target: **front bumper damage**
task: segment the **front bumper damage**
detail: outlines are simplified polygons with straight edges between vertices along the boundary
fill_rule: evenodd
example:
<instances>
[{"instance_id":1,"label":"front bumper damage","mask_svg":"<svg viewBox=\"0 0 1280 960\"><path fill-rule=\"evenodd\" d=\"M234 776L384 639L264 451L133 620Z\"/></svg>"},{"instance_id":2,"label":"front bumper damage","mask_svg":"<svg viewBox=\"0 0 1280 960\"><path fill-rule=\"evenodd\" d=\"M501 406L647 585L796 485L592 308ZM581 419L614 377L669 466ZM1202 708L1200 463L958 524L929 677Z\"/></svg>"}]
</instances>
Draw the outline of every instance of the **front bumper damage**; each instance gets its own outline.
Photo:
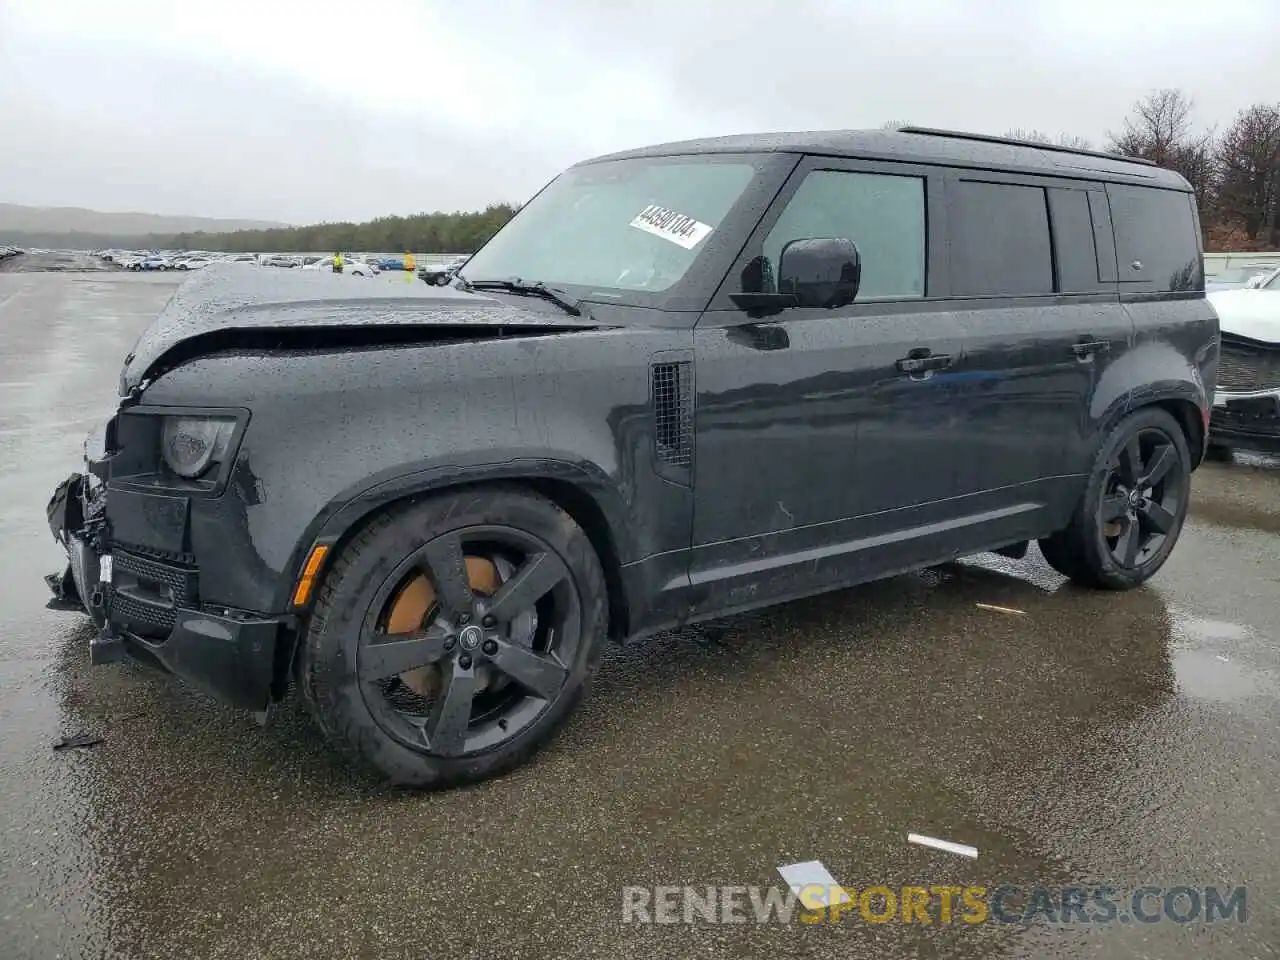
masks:
<instances>
[{"instance_id":1,"label":"front bumper damage","mask_svg":"<svg viewBox=\"0 0 1280 960\"><path fill-rule=\"evenodd\" d=\"M1210 442L1219 446L1280 455L1280 389L1241 393L1221 391L1216 395L1209 426Z\"/></svg>"},{"instance_id":2,"label":"front bumper damage","mask_svg":"<svg viewBox=\"0 0 1280 960\"><path fill-rule=\"evenodd\" d=\"M85 610L99 627L89 646L91 664L111 663L129 655L156 665L227 703L260 713L282 694L278 658L291 651L292 618L264 615L201 602L199 567L191 553L112 541L112 511L117 503L136 516L120 517L127 529L137 530L155 522L155 502L134 495L111 498L109 487L110 458L104 451L96 459L90 452L93 440L86 443L86 473L74 473L56 487L46 509L51 532L68 554L67 569L45 578L53 594L51 608Z\"/></svg>"}]
</instances>

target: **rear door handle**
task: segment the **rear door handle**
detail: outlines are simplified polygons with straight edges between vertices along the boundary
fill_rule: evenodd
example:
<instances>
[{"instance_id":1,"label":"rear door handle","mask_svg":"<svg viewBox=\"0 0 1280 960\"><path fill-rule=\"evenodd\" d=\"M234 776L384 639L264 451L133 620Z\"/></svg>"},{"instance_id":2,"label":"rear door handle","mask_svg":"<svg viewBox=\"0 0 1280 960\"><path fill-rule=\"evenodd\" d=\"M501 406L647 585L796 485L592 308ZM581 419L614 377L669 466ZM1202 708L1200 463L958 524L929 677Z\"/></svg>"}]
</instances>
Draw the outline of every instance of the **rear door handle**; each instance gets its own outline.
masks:
<instances>
[{"instance_id":1,"label":"rear door handle","mask_svg":"<svg viewBox=\"0 0 1280 960\"><path fill-rule=\"evenodd\" d=\"M1078 342L1072 346L1072 350L1077 357L1082 358L1090 356L1097 352L1108 352L1111 346L1110 341L1104 340L1094 340Z\"/></svg>"},{"instance_id":2,"label":"rear door handle","mask_svg":"<svg viewBox=\"0 0 1280 960\"><path fill-rule=\"evenodd\" d=\"M934 370L944 369L951 366L953 359L950 355L934 355L926 348L919 348L911 350L907 357L898 359L896 365L899 371L907 373L915 373Z\"/></svg>"}]
</instances>

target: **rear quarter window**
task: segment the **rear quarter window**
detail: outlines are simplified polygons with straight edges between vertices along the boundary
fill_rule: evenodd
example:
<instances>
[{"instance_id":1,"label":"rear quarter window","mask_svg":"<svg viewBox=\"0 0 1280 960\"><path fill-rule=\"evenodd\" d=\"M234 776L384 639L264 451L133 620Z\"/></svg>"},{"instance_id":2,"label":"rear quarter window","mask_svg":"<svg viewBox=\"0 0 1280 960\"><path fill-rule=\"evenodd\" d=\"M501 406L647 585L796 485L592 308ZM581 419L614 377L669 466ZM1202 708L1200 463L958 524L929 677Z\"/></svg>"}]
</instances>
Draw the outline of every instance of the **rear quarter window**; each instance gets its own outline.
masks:
<instances>
[{"instance_id":1,"label":"rear quarter window","mask_svg":"<svg viewBox=\"0 0 1280 960\"><path fill-rule=\"evenodd\" d=\"M1119 277L1122 291L1178 292L1204 290L1204 271L1192 194L1175 191L1108 184L1107 189L1116 244Z\"/></svg>"}]
</instances>

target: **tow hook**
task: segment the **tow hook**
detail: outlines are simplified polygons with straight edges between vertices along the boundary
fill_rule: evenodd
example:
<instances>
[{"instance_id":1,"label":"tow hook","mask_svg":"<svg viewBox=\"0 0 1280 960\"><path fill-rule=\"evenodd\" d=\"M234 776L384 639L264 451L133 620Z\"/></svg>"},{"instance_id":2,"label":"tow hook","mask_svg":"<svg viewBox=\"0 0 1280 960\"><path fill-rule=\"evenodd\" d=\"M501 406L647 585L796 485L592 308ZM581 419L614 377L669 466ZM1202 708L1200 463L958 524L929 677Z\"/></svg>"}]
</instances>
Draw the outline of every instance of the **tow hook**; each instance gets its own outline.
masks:
<instances>
[{"instance_id":1,"label":"tow hook","mask_svg":"<svg viewBox=\"0 0 1280 960\"><path fill-rule=\"evenodd\" d=\"M94 666L117 662L125 656L123 640L112 630L111 625L108 623L101 628L98 636L90 640L90 663ZM94 591L96 596L101 591Z\"/></svg>"}]
</instances>

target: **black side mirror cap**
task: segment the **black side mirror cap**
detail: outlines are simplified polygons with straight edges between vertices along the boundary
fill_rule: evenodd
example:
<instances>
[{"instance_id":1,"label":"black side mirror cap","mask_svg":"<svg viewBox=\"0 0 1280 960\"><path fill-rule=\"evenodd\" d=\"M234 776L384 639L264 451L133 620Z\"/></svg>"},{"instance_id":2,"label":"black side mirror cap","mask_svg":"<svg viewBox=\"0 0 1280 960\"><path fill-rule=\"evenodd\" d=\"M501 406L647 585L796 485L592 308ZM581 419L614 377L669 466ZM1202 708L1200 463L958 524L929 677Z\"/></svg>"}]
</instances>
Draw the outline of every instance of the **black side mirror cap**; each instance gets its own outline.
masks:
<instances>
[{"instance_id":1,"label":"black side mirror cap","mask_svg":"<svg viewBox=\"0 0 1280 960\"><path fill-rule=\"evenodd\" d=\"M798 306L826 308L834 308L854 303L860 286L861 270L861 258L856 244L848 238L807 238L789 241L782 249L779 259L778 280L777 288L780 294L792 294L799 300Z\"/></svg>"}]
</instances>

